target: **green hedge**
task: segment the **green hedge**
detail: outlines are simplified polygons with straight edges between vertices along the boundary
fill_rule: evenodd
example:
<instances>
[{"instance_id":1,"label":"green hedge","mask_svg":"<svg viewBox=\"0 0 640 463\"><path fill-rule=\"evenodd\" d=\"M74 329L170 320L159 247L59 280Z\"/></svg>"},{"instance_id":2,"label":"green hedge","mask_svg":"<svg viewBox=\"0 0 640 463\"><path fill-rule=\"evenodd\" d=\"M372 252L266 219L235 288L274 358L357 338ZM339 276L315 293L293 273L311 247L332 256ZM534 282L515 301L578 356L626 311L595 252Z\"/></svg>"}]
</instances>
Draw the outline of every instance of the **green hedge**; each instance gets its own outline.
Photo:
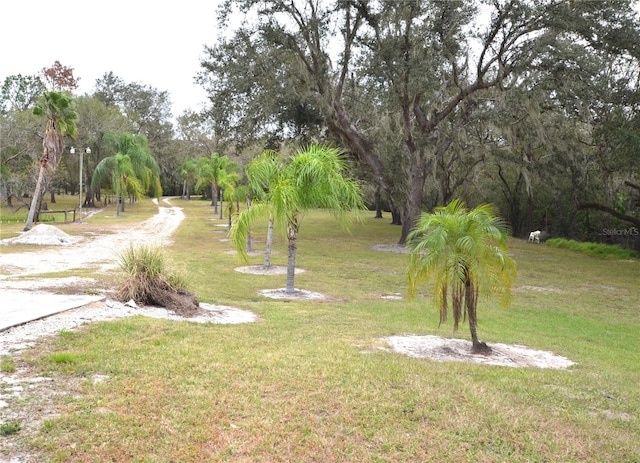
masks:
<instances>
[{"instance_id":1,"label":"green hedge","mask_svg":"<svg viewBox=\"0 0 640 463\"><path fill-rule=\"evenodd\" d=\"M559 248L572 250L599 257L618 259L636 259L640 258L640 253L635 251L623 248L617 245L610 245L601 243L587 242L582 242L560 238L552 238L544 242L548 245Z\"/></svg>"}]
</instances>

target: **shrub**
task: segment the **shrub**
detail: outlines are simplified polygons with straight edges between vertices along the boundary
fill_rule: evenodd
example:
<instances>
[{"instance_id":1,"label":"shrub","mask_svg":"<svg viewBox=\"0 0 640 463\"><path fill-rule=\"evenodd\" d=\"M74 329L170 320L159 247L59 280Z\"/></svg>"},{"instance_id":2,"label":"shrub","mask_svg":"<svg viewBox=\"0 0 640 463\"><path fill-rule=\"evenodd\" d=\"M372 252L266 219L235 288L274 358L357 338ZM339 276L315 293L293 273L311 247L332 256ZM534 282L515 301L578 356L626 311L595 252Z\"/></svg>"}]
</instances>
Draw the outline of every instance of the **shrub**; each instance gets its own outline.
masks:
<instances>
[{"instance_id":1,"label":"shrub","mask_svg":"<svg viewBox=\"0 0 640 463\"><path fill-rule=\"evenodd\" d=\"M611 245L600 243L586 242L582 242L560 238L553 238L546 241L546 244L555 247L584 253L590 255L600 257L618 259L635 259L640 258L640 253L627 249L622 248L617 245Z\"/></svg>"},{"instance_id":2,"label":"shrub","mask_svg":"<svg viewBox=\"0 0 640 463\"><path fill-rule=\"evenodd\" d=\"M138 304L146 304L162 306L186 316L192 316L198 311L199 305L197 298L186 290L186 278L179 272L169 266L163 252L157 247L143 245L136 247L132 246L118 256L120 268L126 274L118 291L118 298L122 301L134 300Z\"/></svg>"}]
</instances>

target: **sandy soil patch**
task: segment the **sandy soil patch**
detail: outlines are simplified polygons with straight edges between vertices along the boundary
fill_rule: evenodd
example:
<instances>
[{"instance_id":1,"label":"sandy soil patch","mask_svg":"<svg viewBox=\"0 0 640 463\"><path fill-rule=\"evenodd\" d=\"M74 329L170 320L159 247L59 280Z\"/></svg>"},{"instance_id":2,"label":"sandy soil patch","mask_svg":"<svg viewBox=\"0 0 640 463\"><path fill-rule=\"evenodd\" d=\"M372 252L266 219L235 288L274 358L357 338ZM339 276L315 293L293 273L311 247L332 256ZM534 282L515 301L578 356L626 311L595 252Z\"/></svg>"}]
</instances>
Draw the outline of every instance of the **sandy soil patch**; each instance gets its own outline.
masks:
<instances>
[{"instance_id":1,"label":"sandy soil patch","mask_svg":"<svg viewBox=\"0 0 640 463\"><path fill-rule=\"evenodd\" d=\"M530 349L524 346L495 343L490 344L492 351L491 355L471 354L471 341L427 335L425 336L407 335L405 336L392 336L381 339L389 346L380 349L399 353L417 358L426 358L437 361L447 361L470 362L489 365L496 365L510 367L528 367L558 369L567 369L576 363L564 357L556 355L550 352Z\"/></svg>"},{"instance_id":2,"label":"sandy soil patch","mask_svg":"<svg viewBox=\"0 0 640 463\"><path fill-rule=\"evenodd\" d=\"M296 289L292 292L287 292L285 288L280 288L276 289L270 289L260 290L259 294L269 298L275 299L286 300L320 300L326 298L323 294L315 292L300 289Z\"/></svg>"},{"instance_id":3,"label":"sandy soil patch","mask_svg":"<svg viewBox=\"0 0 640 463\"><path fill-rule=\"evenodd\" d=\"M382 244L378 245L374 245L370 248L377 251L390 252L399 253L403 253L407 254L410 253L410 249L406 245L392 244Z\"/></svg>"},{"instance_id":4,"label":"sandy soil patch","mask_svg":"<svg viewBox=\"0 0 640 463\"><path fill-rule=\"evenodd\" d=\"M238 267L233 270L242 273L261 275L282 275L287 273L287 266L271 266L267 267L259 265L252 266L248 266ZM296 274L303 273L307 270L296 268L294 272Z\"/></svg>"}]
</instances>

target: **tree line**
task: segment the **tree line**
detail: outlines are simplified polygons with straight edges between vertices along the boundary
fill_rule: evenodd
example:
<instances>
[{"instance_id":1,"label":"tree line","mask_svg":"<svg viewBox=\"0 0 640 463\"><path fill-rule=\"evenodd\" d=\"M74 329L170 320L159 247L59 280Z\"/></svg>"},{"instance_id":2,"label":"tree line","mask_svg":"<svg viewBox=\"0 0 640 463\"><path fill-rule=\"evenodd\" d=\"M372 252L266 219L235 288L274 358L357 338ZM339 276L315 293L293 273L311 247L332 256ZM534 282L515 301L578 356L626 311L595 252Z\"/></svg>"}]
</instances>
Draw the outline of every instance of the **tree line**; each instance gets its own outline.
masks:
<instances>
[{"instance_id":1,"label":"tree line","mask_svg":"<svg viewBox=\"0 0 640 463\"><path fill-rule=\"evenodd\" d=\"M638 227L639 55L637 2L493 1L382 1L245 0L224 2L220 27L227 27L229 18L245 13L245 23L209 48L198 80L208 90L219 129L233 131L240 146L255 138L278 143L290 138L300 140L326 137L350 151L360 176L367 181L373 198L381 198L402 230L399 242L404 243L420 211L449 203L456 196L471 204L496 203L517 237L541 227L553 235L599 240L614 240L602 230L631 230ZM640 245L633 236L625 244Z\"/></svg>"},{"instance_id":2,"label":"tree line","mask_svg":"<svg viewBox=\"0 0 640 463\"><path fill-rule=\"evenodd\" d=\"M266 149L289 151L318 142L342 148L351 158L351 173L363 183L369 208L389 212L391 221L399 226L399 243L405 243L420 213L459 198L471 205L494 203L516 236L526 236L531 230L542 229L555 236L616 243L640 248L640 161L639 24L636 1L616 0L605 2L528 1L302 0L241 0L221 4L218 28L226 31L215 43L207 45L197 81L208 93L208 105L199 113L184 113L172 121L168 94L143 84L126 82L109 72L96 81L94 94L76 97L79 116L77 146L91 146L86 172L93 172L102 160L116 153L104 137L109 133L144 136L158 165L163 193L178 196L206 186L196 180L197 166L214 153L222 153L240 166L236 171L245 183L242 167ZM36 76L14 76L5 80L0 94L3 197L16 198L34 183L42 130L28 110L47 81ZM65 154L52 184L71 191L78 183L77 160ZM73 76L63 68L49 74L48 80L72 92ZM237 15L245 16L242 25L232 30L228 18ZM84 204L92 205L97 193L88 190ZM216 195L209 182L204 192L213 199Z\"/></svg>"}]
</instances>

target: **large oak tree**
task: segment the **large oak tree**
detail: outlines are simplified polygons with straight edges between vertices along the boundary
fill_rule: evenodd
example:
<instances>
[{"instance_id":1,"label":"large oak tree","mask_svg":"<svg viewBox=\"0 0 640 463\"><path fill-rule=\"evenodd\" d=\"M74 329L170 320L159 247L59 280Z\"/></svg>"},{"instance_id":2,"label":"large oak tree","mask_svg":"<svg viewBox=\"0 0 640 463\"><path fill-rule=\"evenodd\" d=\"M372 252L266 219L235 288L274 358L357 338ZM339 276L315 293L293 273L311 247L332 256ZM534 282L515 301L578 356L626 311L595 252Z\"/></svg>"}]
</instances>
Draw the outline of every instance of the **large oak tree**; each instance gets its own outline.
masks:
<instances>
[{"instance_id":1,"label":"large oak tree","mask_svg":"<svg viewBox=\"0 0 640 463\"><path fill-rule=\"evenodd\" d=\"M245 0L224 3L222 23L239 11L247 11L247 22L232 35L208 49L199 81L208 88L214 116L230 130L237 127L254 128L254 132L280 128L284 120L282 106L312 108L321 116L323 124L360 161L368 167L372 181L383 189L399 209L403 228L399 242L404 243L424 204L425 184L430 181L456 139L476 101L488 92L507 90L538 65L541 54L563 60L563 48L556 45L569 37L592 49L628 49L636 46L620 39L635 28L630 2L618 1L599 9L579 2L497 0L492 2L466 1L360 0L319 2L312 0ZM383 130L394 134L397 144L393 151L381 144ZM389 175L387 155L393 156L399 168Z\"/></svg>"}]
</instances>

